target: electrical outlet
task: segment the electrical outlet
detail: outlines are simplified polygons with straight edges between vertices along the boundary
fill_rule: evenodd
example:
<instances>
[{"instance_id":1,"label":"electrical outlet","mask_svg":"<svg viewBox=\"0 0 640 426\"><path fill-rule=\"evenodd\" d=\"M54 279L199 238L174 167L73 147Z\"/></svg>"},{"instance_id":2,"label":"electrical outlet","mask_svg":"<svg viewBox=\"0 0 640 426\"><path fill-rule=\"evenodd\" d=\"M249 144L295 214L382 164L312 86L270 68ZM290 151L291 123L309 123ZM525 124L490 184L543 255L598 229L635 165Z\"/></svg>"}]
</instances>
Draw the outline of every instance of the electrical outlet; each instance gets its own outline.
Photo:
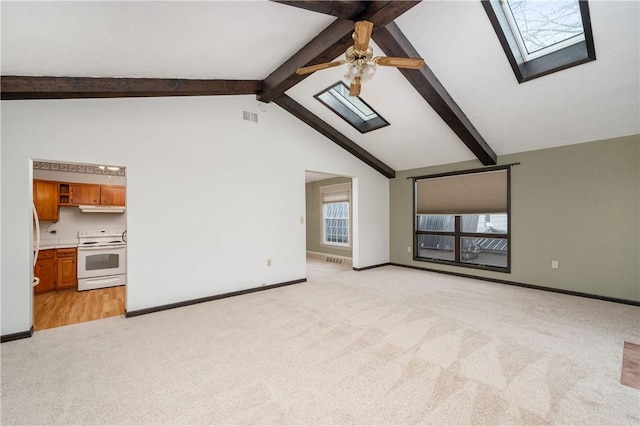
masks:
<instances>
[{"instance_id":1,"label":"electrical outlet","mask_svg":"<svg viewBox=\"0 0 640 426\"><path fill-rule=\"evenodd\" d=\"M300 224L304 224L304 217L302 216L300 216Z\"/></svg>"},{"instance_id":2,"label":"electrical outlet","mask_svg":"<svg viewBox=\"0 0 640 426\"><path fill-rule=\"evenodd\" d=\"M411 248L409 245L407 248L407 253L411 253Z\"/></svg>"},{"instance_id":3,"label":"electrical outlet","mask_svg":"<svg viewBox=\"0 0 640 426\"><path fill-rule=\"evenodd\" d=\"M267 259L267 265L269 268L272 264L272 263L271 259Z\"/></svg>"},{"instance_id":4,"label":"electrical outlet","mask_svg":"<svg viewBox=\"0 0 640 426\"><path fill-rule=\"evenodd\" d=\"M557 269L558 267L558 261L556 260L552 260L551 265L551 266L553 269Z\"/></svg>"}]
</instances>

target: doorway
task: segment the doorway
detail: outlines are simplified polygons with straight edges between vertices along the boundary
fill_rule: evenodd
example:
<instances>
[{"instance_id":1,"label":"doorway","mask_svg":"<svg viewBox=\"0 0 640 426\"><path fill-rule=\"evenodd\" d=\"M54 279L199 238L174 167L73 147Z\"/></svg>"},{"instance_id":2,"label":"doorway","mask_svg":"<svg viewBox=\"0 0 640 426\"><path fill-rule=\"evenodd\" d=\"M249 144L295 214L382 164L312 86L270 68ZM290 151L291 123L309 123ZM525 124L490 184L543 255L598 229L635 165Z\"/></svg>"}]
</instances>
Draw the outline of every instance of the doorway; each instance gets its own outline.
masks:
<instances>
[{"instance_id":1,"label":"doorway","mask_svg":"<svg viewBox=\"0 0 640 426\"><path fill-rule=\"evenodd\" d=\"M353 262L354 234L353 181L351 177L312 171L305 171L306 241L307 278L320 277L352 269Z\"/></svg>"},{"instance_id":2,"label":"doorway","mask_svg":"<svg viewBox=\"0 0 640 426\"><path fill-rule=\"evenodd\" d=\"M126 293L126 166L66 162L34 159L31 163L32 190L34 215L32 237L34 245L33 262L34 285L32 298L33 326L35 331L124 314ZM115 256L102 248L108 245L114 249ZM87 286L87 271L91 272L91 286ZM87 255L89 249L96 255L91 257ZM88 239L87 235L97 235L95 239Z\"/></svg>"}]
</instances>

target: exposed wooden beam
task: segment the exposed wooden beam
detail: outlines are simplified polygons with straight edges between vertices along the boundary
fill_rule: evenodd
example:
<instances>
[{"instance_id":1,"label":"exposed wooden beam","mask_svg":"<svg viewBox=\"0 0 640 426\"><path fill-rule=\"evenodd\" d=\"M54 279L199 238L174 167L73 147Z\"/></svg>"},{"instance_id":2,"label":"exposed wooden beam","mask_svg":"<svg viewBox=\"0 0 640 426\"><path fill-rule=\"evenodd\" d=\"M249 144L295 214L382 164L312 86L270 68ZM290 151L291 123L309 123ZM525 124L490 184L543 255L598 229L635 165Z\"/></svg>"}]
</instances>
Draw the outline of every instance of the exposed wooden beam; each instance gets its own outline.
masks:
<instances>
[{"instance_id":1,"label":"exposed wooden beam","mask_svg":"<svg viewBox=\"0 0 640 426\"><path fill-rule=\"evenodd\" d=\"M287 95L282 95L273 100L275 103L320 133L325 136L350 153L388 178L395 178L395 171L370 153L342 134L301 105Z\"/></svg>"},{"instance_id":2,"label":"exposed wooden beam","mask_svg":"<svg viewBox=\"0 0 640 426\"><path fill-rule=\"evenodd\" d=\"M354 25L352 21L343 19L337 19L317 36L274 71L263 81L262 90L257 99L263 102L270 102L310 75L298 75L294 72L299 68L331 61L345 52L347 48L353 45L352 34L354 30ZM385 26L421 1L392 1L390 2L370 2L368 8L354 19L366 19L374 24L374 28Z\"/></svg>"},{"instance_id":3,"label":"exposed wooden beam","mask_svg":"<svg viewBox=\"0 0 640 426\"><path fill-rule=\"evenodd\" d=\"M317 36L269 75L263 82L262 92L258 94L258 100L265 102L270 102L310 75L296 75L296 69L303 67L331 61L346 51L352 44L353 21L337 19Z\"/></svg>"},{"instance_id":4,"label":"exposed wooden beam","mask_svg":"<svg viewBox=\"0 0 640 426\"><path fill-rule=\"evenodd\" d=\"M406 69L398 69L404 76L440 116L484 165L496 165L497 156L456 103L429 67L428 64L418 70ZM420 57L420 55L395 23L391 23L385 26L374 29L373 38L375 42L388 56L401 57Z\"/></svg>"},{"instance_id":5,"label":"exposed wooden beam","mask_svg":"<svg viewBox=\"0 0 640 426\"><path fill-rule=\"evenodd\" d=\"M352 19L364 12L367 8L370 2L364 1L333 1L311 0L294 1L282 0L271 0L275 2L312 11L337 17L343 19Z\"/></svg>"},{"instance_id":6,"label":"exposed wooden beam","mask_svg":"<svg viewBox=\"0 0 640 426\"><path fill-rule=\"evenodd\" d=\"M226 95L257 94L261 87L261 81L255 80L201 80L179 79L133 78L100 78L78 77L41 77L19 76L1 76L0 81L1 86L0 93L2 100L34 99L104 98L125 97L193 96Z\"/></svg>"}]
</instances>

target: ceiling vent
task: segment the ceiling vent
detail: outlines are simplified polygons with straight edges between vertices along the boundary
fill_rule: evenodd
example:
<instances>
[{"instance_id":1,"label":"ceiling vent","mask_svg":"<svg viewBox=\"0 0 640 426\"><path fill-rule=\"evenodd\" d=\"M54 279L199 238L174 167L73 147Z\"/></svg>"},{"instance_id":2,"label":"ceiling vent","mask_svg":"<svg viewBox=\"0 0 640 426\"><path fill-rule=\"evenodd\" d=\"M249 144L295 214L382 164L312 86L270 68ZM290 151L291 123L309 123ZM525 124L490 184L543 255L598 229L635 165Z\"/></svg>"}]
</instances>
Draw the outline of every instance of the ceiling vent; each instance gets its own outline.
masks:
<instances>
[{"instance_id":1,"label":"ceiling vent","mask_svg":"<svg viewBox=\"0 0 640 426\"><path fill-rule=\"evenodd\" d=\"M251 113L247 111L243 111L243 119L247 121L257 122L258 121L258 117L256 113Z\"/></svg>"}]
</instances>

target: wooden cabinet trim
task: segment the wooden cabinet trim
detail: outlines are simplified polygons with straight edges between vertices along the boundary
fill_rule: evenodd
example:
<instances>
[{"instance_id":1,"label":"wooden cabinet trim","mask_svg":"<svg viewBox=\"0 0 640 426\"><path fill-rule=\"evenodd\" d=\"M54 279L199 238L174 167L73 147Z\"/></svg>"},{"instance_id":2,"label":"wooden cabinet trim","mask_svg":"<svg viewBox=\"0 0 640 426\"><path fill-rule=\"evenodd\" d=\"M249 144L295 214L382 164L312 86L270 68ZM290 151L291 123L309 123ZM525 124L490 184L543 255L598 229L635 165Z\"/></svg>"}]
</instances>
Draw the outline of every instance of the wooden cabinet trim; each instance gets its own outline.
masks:
<instances>
[{"instance_id":1,"label":"wooden cabinet trim","mask_svg":"<svg viewBox=\"0 0 640 426\"><path fill-rule=\"evenodd\" d=\"M43 250L40 250L38 254L38 261L44 259L55 258L56 253L55 249L47 249Z\"/></svg>"},{"instance_id":2,"label":"wooden cabinet trim","mask_svg":"<svg viewBox=\"0 0 640 426\"><path fill-rule=\"evenodd\" d=\"M56 253L58 258L63 257L77 256L77 249L75 248L63 248L61 249L57 249L57 253Z\"/></svg>"}]
</instances>

